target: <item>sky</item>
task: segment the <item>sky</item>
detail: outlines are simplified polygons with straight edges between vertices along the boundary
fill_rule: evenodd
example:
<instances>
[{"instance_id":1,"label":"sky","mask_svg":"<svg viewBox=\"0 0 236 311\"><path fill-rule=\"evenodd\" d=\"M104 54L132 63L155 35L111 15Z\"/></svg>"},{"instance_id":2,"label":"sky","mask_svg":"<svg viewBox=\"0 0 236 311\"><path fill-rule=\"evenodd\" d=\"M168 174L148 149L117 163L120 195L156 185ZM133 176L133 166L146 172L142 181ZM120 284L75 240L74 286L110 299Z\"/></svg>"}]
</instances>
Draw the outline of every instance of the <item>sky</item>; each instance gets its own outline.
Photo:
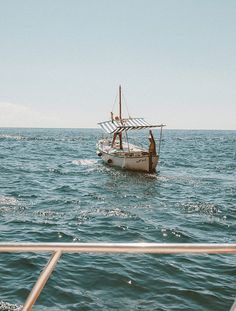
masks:
<instances>
[{"instance_id":1,"label":"sky","mask_svg":"<svg viewBox=\"0 0 236 311\"><path fill-rule=\"evenodd\" d=\"M230 0L83 0L42 0L38 1L0 0L0 127L67 127L72 128L97 127L97 123L109 119L112 107L118 105L115 101L120 84L129 113L133 117L143 117L151 123L165 123L169 129L215 129L236 130L236 0Z\"/></svg>"}]
</instances>

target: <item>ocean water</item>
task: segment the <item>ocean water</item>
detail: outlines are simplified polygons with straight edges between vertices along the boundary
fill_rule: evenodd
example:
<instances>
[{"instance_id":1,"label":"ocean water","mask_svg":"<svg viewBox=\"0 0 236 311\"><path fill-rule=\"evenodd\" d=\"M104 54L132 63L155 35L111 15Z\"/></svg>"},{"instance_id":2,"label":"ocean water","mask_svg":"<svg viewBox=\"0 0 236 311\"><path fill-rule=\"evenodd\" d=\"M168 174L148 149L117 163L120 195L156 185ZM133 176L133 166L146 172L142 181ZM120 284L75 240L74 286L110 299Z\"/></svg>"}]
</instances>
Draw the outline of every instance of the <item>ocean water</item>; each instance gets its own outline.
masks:
<instances>
[{"instance_id":1,"label":"ocean water","mask_svg":"<svg viewBox=\"0 0 236 311\"><path fill-rule=\"evenodd\" d=\"M89 129L1 129L0 130L0 242L113 242L236 243L236 131L200 131L168 130L164 131L160 162L157 174L150 174L137 173L111 168L103 164L96 154L94 145L101 134L100 130ZM222 311L229 310L236 297L236 255L174 255L122 254L64 254L38 300L33 310L94 310L151 310L164 311L175 310ZM16 310L24 301L48 259L49 254L10 254L0 253L0 310ZM139 132L139 139L144 142L148 138Z\"/></svg>"}]
</instances>

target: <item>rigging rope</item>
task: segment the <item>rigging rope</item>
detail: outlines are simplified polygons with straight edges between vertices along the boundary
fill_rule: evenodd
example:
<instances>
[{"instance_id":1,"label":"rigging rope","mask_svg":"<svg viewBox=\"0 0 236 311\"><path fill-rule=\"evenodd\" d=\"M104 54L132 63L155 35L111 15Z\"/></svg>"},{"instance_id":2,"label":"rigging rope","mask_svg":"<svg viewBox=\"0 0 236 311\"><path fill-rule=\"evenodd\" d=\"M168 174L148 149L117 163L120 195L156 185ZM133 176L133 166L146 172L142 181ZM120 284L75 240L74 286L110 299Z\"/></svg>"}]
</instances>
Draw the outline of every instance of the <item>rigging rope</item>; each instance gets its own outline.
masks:
<instances>
[{"instance_id":1,"label":"rigging rope","mask_svg":"<svg viewBox=\"0 0 236 311\"><path fill-rule=\"evenodd\" d=\"M131 118L128 108L125 96L124 95L122 91L122 97L124 100L127 113L129 118Z\"/></svg>"},{"instance_id":2,"label":"rigging rope","mask_svg":"<svg viewBox=\"0 0 236 311\"><path fill-rule=\"evenodd\" d=\"M123 93L124 92L121 92L121 96L125 104L126 111L129 118L131 118L128 108L127 102L125 97ZM115 100L114 100L111 112L113 113L114 111L115 104L117 103L118 93L116 93Z\"/></svg>"},{"instance_id":3,"label":"rigging rope","mask_svg":"<svg viewBox=\"0 0 236 311\"><path fill-rule=\"evenodd\" d=\"M114 110L114 107L117 101L118 94L117 92L113 103L113 104L111 112L115 111Z\"/></svg>"}]
</instances>

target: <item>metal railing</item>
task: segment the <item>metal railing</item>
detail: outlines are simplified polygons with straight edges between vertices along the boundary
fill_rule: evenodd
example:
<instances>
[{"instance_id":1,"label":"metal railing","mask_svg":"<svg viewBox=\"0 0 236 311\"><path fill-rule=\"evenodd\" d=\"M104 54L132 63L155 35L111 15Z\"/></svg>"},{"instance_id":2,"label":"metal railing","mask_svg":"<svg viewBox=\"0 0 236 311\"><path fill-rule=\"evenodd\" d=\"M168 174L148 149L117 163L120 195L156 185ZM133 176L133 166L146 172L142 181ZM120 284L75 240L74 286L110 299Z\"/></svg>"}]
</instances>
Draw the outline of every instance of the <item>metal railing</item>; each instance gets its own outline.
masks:
<instances>
[{"instance_id":1,"label":"metal railing","mask_svg":"<svg viewBox=\"0 0 236 311\"><path fill-rule=\"evenodd\" d=\"M236 244L185 244L181 243L175 244L151 243L0 243L0 252L18 252L16 253L25 252L53 252L52 256L41 273L38 279L30 293L21 311L27 311L31 310L33 306L55 267L60 257L64 253L138 253L165 254L201 254L205 253L212 254L236 254ZM230 311L236 311L236 303L234 303Z\"/></svg>"}]
</instances>

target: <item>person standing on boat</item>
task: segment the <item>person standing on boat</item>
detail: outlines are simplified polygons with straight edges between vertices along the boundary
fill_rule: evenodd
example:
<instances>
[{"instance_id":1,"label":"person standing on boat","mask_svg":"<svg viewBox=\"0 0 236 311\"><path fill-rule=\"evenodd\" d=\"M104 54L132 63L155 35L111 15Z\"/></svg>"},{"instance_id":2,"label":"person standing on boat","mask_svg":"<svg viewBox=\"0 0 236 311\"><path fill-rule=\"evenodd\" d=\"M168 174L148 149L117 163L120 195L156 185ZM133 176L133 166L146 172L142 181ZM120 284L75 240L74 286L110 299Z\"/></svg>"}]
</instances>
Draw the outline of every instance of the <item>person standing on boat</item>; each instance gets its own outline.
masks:
<instances>
[{"instance_id":1,"label":"person standing on boat","mask_svg":"<svg viewBox=\"0 0 236 311\"><path fill-rule=\"evenodd\" d=\"M112 142L111 146L113 149L116 141L117 135L119 138L119 147L122 151L123 147L122 134L121 132L119 133L114 133ZM120 116L120 119L117 115L115 118L116 121L120 121L122 125L122 120ZM113 111L112 113L111 111L111 119L113 123L114 120Z\"/></svg>"},{"instance_id":2,"label":"person standing on boat","mask_svg":"<svg viewBox=\"0 0 236 311\"><path fill-rule=\"evenodd\" d=\"M156 156L157 152L156 154L156 145L155 140L153 136L151 129L149 132L150 136L149 137L150 144L149 145L149 154Z\"/></svg>"}]
</instances>

